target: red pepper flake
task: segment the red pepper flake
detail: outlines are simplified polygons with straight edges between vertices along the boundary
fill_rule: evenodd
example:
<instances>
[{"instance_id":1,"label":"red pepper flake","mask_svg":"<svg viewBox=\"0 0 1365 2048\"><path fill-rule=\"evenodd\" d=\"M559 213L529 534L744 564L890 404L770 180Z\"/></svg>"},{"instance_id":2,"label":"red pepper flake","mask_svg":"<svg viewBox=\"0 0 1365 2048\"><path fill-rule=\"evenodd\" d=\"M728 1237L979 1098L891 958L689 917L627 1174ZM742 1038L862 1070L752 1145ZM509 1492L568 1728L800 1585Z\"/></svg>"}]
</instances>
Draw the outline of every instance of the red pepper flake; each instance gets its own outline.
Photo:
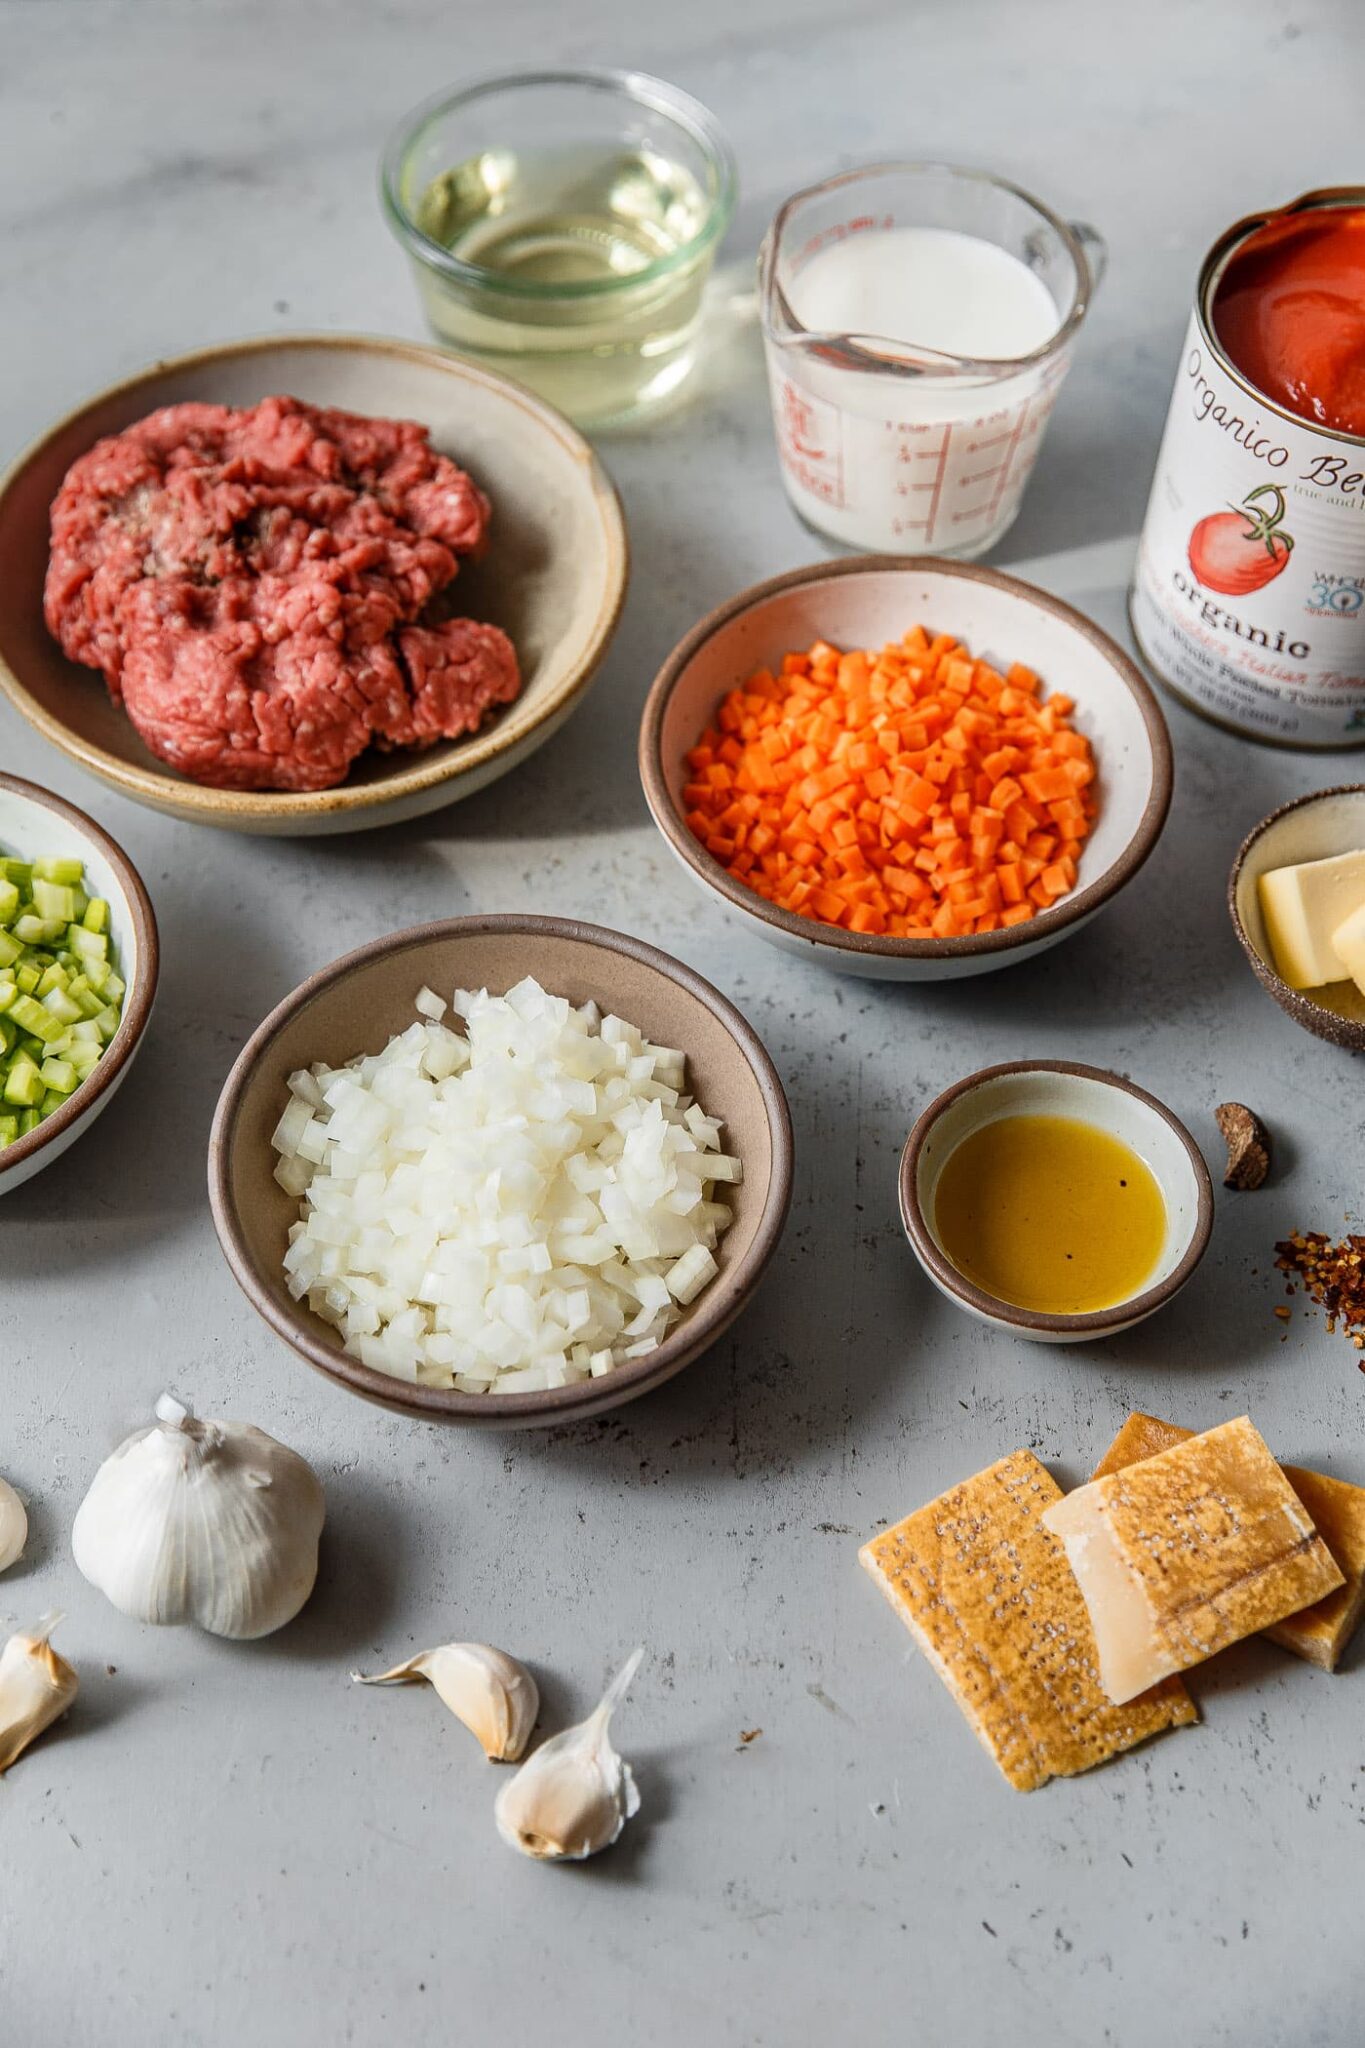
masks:
<instances>
[{"instance_id":1,"label":"red pepper flake","mask_svg":"<svg viewBox=\"0 0 1365 2048\"><path fill-rule=\"evenodd\" d=\"M1334 1244L1323 1233L1295 1231L1288 1239L1276 1244L1276 1268L1290 1277L1287 1292L1294 1293L1296 1281L1324 1311L1328 1332L1340 1331L1358 1351L1365 1351L1365 1236L1351 1235ZM1276 1308L1275 1314L1287 1320L1288 1311Z\"/></svg>"}]
</instances>

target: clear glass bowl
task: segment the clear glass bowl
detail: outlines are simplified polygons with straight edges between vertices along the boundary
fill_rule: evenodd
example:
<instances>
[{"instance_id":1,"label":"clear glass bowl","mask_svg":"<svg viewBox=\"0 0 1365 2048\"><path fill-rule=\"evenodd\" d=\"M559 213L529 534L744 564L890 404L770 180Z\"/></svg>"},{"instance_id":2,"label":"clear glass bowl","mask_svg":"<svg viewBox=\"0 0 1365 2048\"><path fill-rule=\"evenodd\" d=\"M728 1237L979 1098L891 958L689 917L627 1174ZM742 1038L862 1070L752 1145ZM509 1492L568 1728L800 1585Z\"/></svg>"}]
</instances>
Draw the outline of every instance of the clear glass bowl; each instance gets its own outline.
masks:
<instances>
[{"instance_id":1,"label":"clear glass bowl","mask_svg":"<svg viewBox=\"0 0 1365 2048\"><path fill-rule=\"evenodd\" d=\"M736 183L732 151L707 109L668 85L637 72L531 71L487 79L430 101L403 121L381 160L381 197L390 226L409 256L429 325L439 340L529 384L580 424L599 425L632 419L677 392L695 361L704 287L734 206Z\"/></svg>"}]
</instances>

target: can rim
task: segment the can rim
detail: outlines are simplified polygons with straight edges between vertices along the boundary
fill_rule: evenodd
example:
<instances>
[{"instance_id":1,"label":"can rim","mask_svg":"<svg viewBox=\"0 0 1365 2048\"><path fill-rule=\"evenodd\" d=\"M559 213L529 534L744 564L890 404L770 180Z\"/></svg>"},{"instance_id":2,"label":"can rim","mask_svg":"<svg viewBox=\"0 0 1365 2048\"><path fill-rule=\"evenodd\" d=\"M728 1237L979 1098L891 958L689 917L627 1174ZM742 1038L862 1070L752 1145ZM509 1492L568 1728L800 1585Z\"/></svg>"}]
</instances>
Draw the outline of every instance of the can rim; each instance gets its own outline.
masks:
<instances>
[{"instance_id":1,"label":"can rim","mask_svg":"<svg viewBox=\"0 0 1365 2048\"><path fill-rule=\"evenodd\" d=\"M1365 449L1365 434L1355 434L1323 425L1289 409L1259 389L1231 361L1213 329L1211 314L1212 296L1232 255L1251 235L1270 222L1301 211L1352 204L1365 209L1365 186L1343 186L1314 189L1278 208L1244 217L1230 226L1212 245L1201 266L1196 294L1195 317L1201 338L1225 374L1261 406L1290 424L1332 441Z\"/></svg>"}]
</instances>

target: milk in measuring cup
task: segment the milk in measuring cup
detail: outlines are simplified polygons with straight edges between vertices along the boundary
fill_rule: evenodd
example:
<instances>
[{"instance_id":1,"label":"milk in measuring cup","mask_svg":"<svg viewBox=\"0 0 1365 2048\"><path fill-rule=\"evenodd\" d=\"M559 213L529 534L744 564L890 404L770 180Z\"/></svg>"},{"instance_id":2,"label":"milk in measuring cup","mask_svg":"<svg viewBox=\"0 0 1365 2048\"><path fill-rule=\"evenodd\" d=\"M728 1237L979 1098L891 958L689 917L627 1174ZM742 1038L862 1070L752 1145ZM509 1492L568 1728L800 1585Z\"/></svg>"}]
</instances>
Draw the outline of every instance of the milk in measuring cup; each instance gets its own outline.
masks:
<instances>
[{"instance_id":1,"label":"milk in measuring cup","mask_svg":"<svg viewBox=\"0 0 1365 2048\"><path fill-rule=\"evenodd\" d=\"M784 335L764 320L777 437L786 486L798 513L819 530L856 547L892 552L982 553L1012 522L1067 363L1064 349L1035 358L1057 335L1062 318L1047 284L1010 251L972 234L929 226L878 226L871 220L853 223L798 260L785 285L786 303L807 340ZM895 367L896 344L949 357L942 374L904 375ZM820 350L821 335L854 345ZM1013 370L1011 359L1036 358Z\"/></svg>"}]
</instances>

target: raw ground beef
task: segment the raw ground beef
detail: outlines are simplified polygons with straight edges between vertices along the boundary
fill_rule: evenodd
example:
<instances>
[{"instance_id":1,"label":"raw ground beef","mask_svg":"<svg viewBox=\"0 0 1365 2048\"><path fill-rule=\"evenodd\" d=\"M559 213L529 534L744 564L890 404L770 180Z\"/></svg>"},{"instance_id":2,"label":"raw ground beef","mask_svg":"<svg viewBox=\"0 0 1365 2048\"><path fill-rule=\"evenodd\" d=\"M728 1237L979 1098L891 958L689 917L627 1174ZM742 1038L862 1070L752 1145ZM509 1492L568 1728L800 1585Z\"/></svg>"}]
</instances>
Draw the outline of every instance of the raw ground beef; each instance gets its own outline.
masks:
<instances>
[{"instance_id":1,"label":"raw ground beef","mask_svg":"<svg viewBox=\"0 0 1365 2048\"><path fill-rule=\"evenodd\" d=\"M90 449L68 472L53 506L44 616L68 656L101 672L153 753L192 779L221 788L315 790L337 785L366 747L420 747L474 731L490 708L512 701L521 686L515 652L499 628L468 620L423 618L426 609L485 540L489 501L455 463L431 449L423 427L311 407L275 396L244 412L198 402L165 408Z\"/></svg>"}]
</instances>

